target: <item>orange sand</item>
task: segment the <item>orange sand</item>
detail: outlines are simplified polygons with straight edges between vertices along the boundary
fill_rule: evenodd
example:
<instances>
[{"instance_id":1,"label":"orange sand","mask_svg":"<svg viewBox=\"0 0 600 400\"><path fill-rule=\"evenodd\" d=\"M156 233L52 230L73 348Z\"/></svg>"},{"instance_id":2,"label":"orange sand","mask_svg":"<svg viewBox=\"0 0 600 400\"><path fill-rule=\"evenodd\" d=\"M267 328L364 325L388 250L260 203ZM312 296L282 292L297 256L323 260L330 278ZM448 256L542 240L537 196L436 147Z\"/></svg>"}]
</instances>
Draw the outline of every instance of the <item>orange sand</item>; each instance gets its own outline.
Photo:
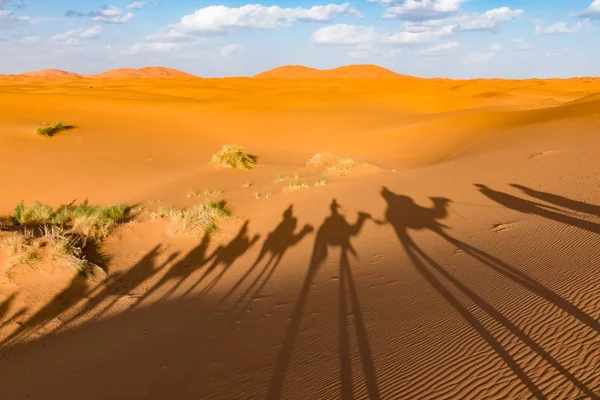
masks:
<instances>
[{"instance_id":1,"label":"orange sand","mask_svg":"<svg viewBox=\"0 0 600 400\"><path fill-rule=\"evenodd\" d=\"M204 201L204 197L186 199L186 191L220 188L238 220L231 220L208 242L169 233L163 220L128 224L109 237L101 250L107 257L107 281L81 280L59 265L20 266L11 279L0 277L0 386L4 398L282 399L455 399L596 398L600 393L600 136L600 80L593 78L524 81L423 79L398 76L375 66L355 66L322 72L301 67L286 67L258 75L263 79L130 79L139 72L106 73L123 79L0 77L0 168L3 172L0 215L9 214L15 202L39 200L55 205L88 198L91 203L133 203L148 206L186 206ZM312 154L326 151L360 159L378 168L360 168L347 176L330 176L327 187L314 187L321 173L305 166ZM251 171L214 168L206 161L226 143L240 144L259 157L259 166ZM58 120L77 126L49 140L34 136L37 125ZM287 192L274 176L297 172L310 188ZM217 264L205 260L220 245ZM0 250L0 271L7 260Z\"/></svg>"}]
</instances>

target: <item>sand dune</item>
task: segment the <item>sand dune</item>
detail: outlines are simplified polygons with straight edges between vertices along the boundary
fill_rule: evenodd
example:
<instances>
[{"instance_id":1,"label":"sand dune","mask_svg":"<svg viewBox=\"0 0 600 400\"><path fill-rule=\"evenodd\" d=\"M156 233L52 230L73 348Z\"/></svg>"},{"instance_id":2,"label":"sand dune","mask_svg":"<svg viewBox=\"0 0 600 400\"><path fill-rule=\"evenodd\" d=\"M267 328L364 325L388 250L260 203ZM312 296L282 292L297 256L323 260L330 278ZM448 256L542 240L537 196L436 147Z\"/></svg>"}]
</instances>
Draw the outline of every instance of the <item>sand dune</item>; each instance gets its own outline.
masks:
<instances>
[{"instance_id":1,"label":"sand dune","mask_svg":"<svg viewBox=\"0 0 600 400\"><path fill-rule=\"evenodd\" d=\"M38 71L26 72L18 75L29 77L35 77L56 78L76 78L81 77L81 75L74 73L66 71L55 69L46 69Z\"/></svg>"},{"instance_id":2,"label":"sand dune","mask_svg":"<svg viewBox=\"0 0 600 400\"><path fill-rule=\"evenodd\" d=\"M144 68L137 69L125 68L113 70L98 74L89 75L86 77L95 79L108 78L114 79L135 78L195 78L195 76L175 69L162 67L142 67Z\"/></svg>"},{"instance_id":3,"label":"sand dune","mask_svg":"<svg viewBox=\"0 0 600 400\"><path fill-rule=\"evenodd\" d=\"M374 65L351 65L349 66L344 66L332 69L322 70L300 66L285 66L266 71L256 75L255 78L270 79L362 79L405 79L409 77L401 75L387 69Z\"/></svg>"},{"instance_id":4,"label":"sand dune","mask_svg":"<svg viewBox=\"0 0 600 400\"><path fill-rule=\"evenodd\" d=\"M592 78L515 81L388 78L388 73L371 66L353 66L327 72L290 66L266 76L304 79L138 79L139 69L113 74L133 77L108 81L84 77L76 80L0 78L0 135L2 182L0 216L8 216L17 202L40 200L53 206L88 199L91 204L133 203L148 212L169 207L189 207L211 200L226 200L235 218L224 221L213 236L197 237L170 231L169 221L142 217L117 228L89 257L106 270L106 277L82 278L55 260L15 267L7 277L8 250L0 248L0 386L6 398L272 399L592 399L600 397L600 260L598 253L600 241L600 80ZM258 166L250 170L214 167L207 160L227 143L239 144L258 157ZM33 130L43 122L58 121L75 126L49 139L37 137ZM375 75L386 79L346 79ZM346 166L330 169L347 156ZM1 244L11 232L0 232Z\"/></svg>"}]
</instances>

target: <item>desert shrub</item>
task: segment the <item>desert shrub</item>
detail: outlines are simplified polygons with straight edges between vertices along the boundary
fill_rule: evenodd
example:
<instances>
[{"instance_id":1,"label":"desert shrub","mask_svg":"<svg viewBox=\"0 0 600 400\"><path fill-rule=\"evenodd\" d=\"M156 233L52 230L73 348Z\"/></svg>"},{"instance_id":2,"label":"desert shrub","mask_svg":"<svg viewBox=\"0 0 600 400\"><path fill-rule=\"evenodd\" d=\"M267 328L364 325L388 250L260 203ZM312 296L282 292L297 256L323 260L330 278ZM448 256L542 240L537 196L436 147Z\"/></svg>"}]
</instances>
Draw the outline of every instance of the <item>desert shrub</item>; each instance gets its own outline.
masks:
<instances>
[{"instance_id":1,"label":"desert shrub","mask_svg":"<svg viewBox=\"0 0 600 400\"><path fill-rule=\"evenodd\" d=\"M283 182L291 178L290 177L290 176L286 174L277 174L275 178L275 179L274 183L278 183Z\"/></svg>"},{"instance_id":2,"label":"desert shrub","mask_svg":"<svg viewBox=\"0 0 600 400\"><path fill-rule=\"evenodd\" d=\"M54 123L45 125L36 129L36 133L41 136L47 137L51 137L64 130L68 128L64 125L59 121L59 122Z\"/></svg>"},{"instance_id":3,"label":"desert shrub","mask_svg":"<svg viewBox=\"0 0 600 400\"><path fill-rule=\"evenodd\" d=\"M214 163L232 168L236 168L241 167L241 168L250 169L257 164L256 157L245 153L242 147L235 145L225 145L219 152L212 156L210 161Z\"/></svg>"},{"instance_id":4,"label":"desert shrub","mask_svg":"<svg viewBox=\"0 0 600 400\"><path fill-rule=\"evenodd\" d=\"M91 205L86 201L77 205L73 204L63 205L55 210L50 206L37 201L29 208L22 201L15 206L11 219L14 225L40 225L57 226L65 229L69 234L79 236L84 246L89 239L98 240L106 238L112 229L121 223L125 222L129 217L133 208L131 206L119 205L113 205L105 207Z\"/></svg>"},{"instance_id":5,"label":"desert shrub","mask_svg":"<svg viewBox=\"0 0 600 400\"><path fill-rule=\"evenodd\" d=\"M317 153L312 158L307 161L307 166L316 169L323 169L326 175L344 175L349 173L358 166L365 165L363 162L347 157L339 157L327 152L323 153Z\"/></svg>"},{"instance_id":6,"label":"desert shrub","mask_svg":"<svg viewBox=\"0 0 600 400\"><path fill-rule=\"evenodd\" d=\"M284 191L292 191L300 189L306 189L308 188L308 184L304 183L300 183L300 182L295 181L291 183L284 188Z\"/></svg>"},{"instance_id":7,"label":"desert shrub","mask_svg":"<svg viewBox=\"0 0 600 400\"><path fill-rule=\"evenodd\" d=\"M40 234L35 235L33 230L26 230L19 232L13 232L2 240L1 246L6 253L9 261L4 273L9 279L15 267L23 265L35 266L39 262L45 257L58 262L65 266L70 267L79 274L87 276L94 272L94 266L86 260L80 239L76 236L72 235L64 230L55 226L45 226L40 229Z\"/></svg>"},{"instance_id":8,"label":"desert shrub","mask_svg":"<svg viewBox=\"0 0 600 400\"><path fill-rule=\"evenodd\" d=\"M224 201L218 202L211 201L204 204L195 205L186 209L169 208L159 210L151 214L151 218L156 219L168 218L172 225L171 232L178 232L195 235L210 234L218 230L218 221L227 218L232 214L228 210Z\"/></svg>"},{"instance_id":9,"label":"desert shrub","mask_svg":"<svg viewBox=\"0 0 600 400\"><path fill-rule=\"evenodd\" d=\"M327 184L328 183L326 178L322 178L318 180L317 180L315 184L315 186L326 186Z\"/></svg>"}]
</instances>

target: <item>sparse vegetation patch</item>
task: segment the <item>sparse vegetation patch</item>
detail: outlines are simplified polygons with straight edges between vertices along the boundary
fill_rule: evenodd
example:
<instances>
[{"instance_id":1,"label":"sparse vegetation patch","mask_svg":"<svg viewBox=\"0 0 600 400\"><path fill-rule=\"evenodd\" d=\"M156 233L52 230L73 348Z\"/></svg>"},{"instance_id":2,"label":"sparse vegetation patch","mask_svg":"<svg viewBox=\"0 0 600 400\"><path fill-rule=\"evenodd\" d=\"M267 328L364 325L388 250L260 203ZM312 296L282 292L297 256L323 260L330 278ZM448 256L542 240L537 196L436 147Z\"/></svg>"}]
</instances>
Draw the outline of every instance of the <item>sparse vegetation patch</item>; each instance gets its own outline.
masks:
<instances>
[{"instance_id":1,"label":"sparse vegetation patch","mask_svg":"<svg viewBox=\"0 0 600 400\"><path fill-rule=\"evenodd\" d=\"M24 202L18 203L9 219L16 230L3 238L2 247L9 257L8 274L14 267L25 264L32 265L43 259L51 259L72 267L80 273L86 276L94 272L97 267L87 261L84 254L84 249L90 241L99 242L106 238L117 225L126 222L133 210L131 206L115 205L104 207L90 205L86 200L84 203L63 205L56 209L37 201L31 206L26 206Z\"/></svg>"},{"instance_id":2,"label":"sparse vegetation patch","mask_svg":"<svg viewBox=\"0 0 600 400\"><path fill-rule=\"evenodd\" d=\"M212 156L210 161L213 163L232 168L237 168L252 169L257 163L256 157L246 153L242 147L235 145L225 145L219 152Z\"/></svg>"},{"instance_id":3,"label":"sparse vegetation patch","mask_svg":"<svg viewBox=\"0 0 600 400\"><path fill-rule=\"evenodd\" d=\"M307 160L307 166L314 169L322 169L326 175L344 175L348 174L357 167L366 164L358 160L347 157L338 157L328 152L315 154L311 159Z\"/></svg>"},{"instance_id":4,"label":"sparse vegetation patch","mask_svg":"<svg viewBox=\"0 0 600 400\"><path fill-rule=\"evenodd\" d=\"M199 235L210 234L218 230L218 221L227 218L232 214L228 210L224 201L218 202L211 201L204 204L195 205L186 209L171 208L159 210L150 214L152 219L161 219L166 218L170 220L172 226L171 231L174 233L183 233L195 235Z\"/></svg>"},{"instance_id":5,"label":"sparse vegetation patch","mask_svg":"<svg viewBox=\"0 0 600 400\"><path fill-rule=\"evenodd\" d=\"M301 182L294 181L284 188L284 191L294 191L300 189L306 189L308 188L308 184L304 183L299 183Z\"/></svg>"},{"instance_id":6,"label":"sparse vegetation patch","mask_svg":"<svg viewBox=\"0 0 600 400\"><path fill-rule=\"evenodd\" d=\"M65 126L60 121L58 122L49 124L45 124L42 126L37 128L36 130L36 134L46 137L51 137L62 131L70 128L69 126Z\"/></svg>"}]
</instances>

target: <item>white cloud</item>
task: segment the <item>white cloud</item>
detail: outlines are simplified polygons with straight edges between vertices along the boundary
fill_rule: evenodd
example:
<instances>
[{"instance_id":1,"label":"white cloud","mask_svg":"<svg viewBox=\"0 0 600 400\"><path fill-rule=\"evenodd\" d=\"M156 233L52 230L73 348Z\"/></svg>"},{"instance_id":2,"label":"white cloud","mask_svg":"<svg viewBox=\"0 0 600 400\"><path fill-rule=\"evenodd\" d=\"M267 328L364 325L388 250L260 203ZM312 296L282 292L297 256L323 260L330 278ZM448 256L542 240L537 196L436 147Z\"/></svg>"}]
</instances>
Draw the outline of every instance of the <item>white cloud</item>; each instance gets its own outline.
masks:
<instances>
[{"instance_id":1,"label":"white cloud","mask_svg":"<svg viewBox=\"0 0 600 400\"><path fill-rule=\"evenodd\" d=\"M370 42L374 39L375 29L372 27L366 27L344 24L337 24L320 28L312 34L312 42L316 44L362 44Z\"/></svg>"},{"instance_id":2,"label":"white cloud","mask_svg":"<svg viewBox=\"0 0 600 400\"><path fill-rule=\"evenodd\" d=\"M331 21L335 15L360 15L360 13L348 3L342 4L331 4L306 8L299 7L293 8L282 8L278 6L264 6L257 4L250 4L237 8L233 8L222 5L205 7L183 17L178 24L170 26L174 30L197 34L220 34L236 29L244 28L249 29L273 29L286 27L295 22L324 22Z\"/></svg>"},{"instance_id":3,"label":"white cloud","mask_svg":"<svg viewBox=\"0 0 600 400\"><path fill-rule=\"evenodd\" d=\"M438 29L412 31L408 30L398 31L394 33L383 36L383 42L393 44L417 44L434 42L443 37L451 35L454 33L454 26L450 25L446 25Z\"/></svg>"},{"instance_id":4,"label":"white cloud","mask_svg":"<svg viewBox=\"0 0 600 400\"><path fill-rule=\"evenodd\" d=\"M438 19L445 18L457 12L458 12L460 5L466 0L405 0L402 4L388 8L384 13L383 18L396 18L404 20L415 21ZM388 4L388 2L376 1L377 3Z\"/></svg>"},{"instance_id":5,"label":"white cloud","mask_svg":"<svg viewBox=\"0 0 600 400\"><path fill-rule=\"evenodd\" d=\"M426 49L419 51L420 54L427 55L438 55L450 53L451 51L460 47L460 44L457 42L450 42L446 43L442 43Z\"/></svg>"},{"instance_id":6,"label":"white cloud","mask_svg":"<svg viewBox=\"0 0 600 400\"><path fill-rule=\"evenodd\" d=\"M226 58L232 55L239 54L237 53L241 52L244 46L240 44L231 44L224 46L220 51L220 56L224 58Z\"/></svg>"},{"instance_id":7,"label":"white cloud","mask_svg":"<svg viewBox=\"0 0 600 400\"><path fill-rule=\"evenodd\" d=\"M532 45L522 39L513 39L512 42L515 46L514 49L520 51L528 51L532 49Z\"/></svg>"},{"instance_id":8,"label":"white cloud","mask_svg":"<svg viewBox=\"0 0 600 400\"><path fill-rule=\"evenodd\" d=\"M137 43L122 50L120 54L127 55L136 55L145 52L156 52L161 53L172 52L180 49L185 44L181 43L164 43L158 42L152 43Z\"/></svg>"},{"instance_id":9,"label":"white cloud","mask_svg":"<svg viewBox=\"0 0 600 400\"><path fill-rule=\"evenodd\" d=\"M516 9L514 10L507 7L501 7L499 8L491 9L482 14L474 14L461 16L457 18L456 23L459 31L494 31L500 24L508 22L520 16L525 12L521 9Z\"/></svg>"},{"instance_id":10,"label":"white cloud","mask_svg":"<svg viewBox=\"0 0 600 400\"><path fill-rule=\"evenodd\" d=\"M30 23L30 17L24 17L16 16L9 11L0 9L0 29L12 29L16 27L21 25L25 25Z\"/></svg>"},{"instance_id":11,"label":"white cloud","mask_svg":"<svg viewBox=\"0 0 600 400\"><path fill-rule=\"evenodd\" d=\"M600 0L594 0L587 8L587 9L579 13L577 13L574 15L578 17L589 18L595 18L600 19Z\"/></svg>"},{"instance_id":12,"label":"white cloud","mask_svg":"<svg viewBox=\"0 0 600 400\"><path fill-rule=\"evenodd\" d=\"M41 44L42 42L42 37L40 36L24 36L26 37L19 38L16 42L18 45L23 46L37 46Z\"/></svg>"},{"instance_id":13,"label":"white cloud","mask_svg":"<svg viewBox=\"0 0 600 400\"><path fill-rule=\"evenodd\" d=\"M384 59L393 57L399 53L399 50L395 49L383 49L375 47L372 43L366 43L364 44L360 44L356 46L348 53L349 57L357 59L369 59L371 60L375 58Z\"/></svg>"},{"instance_id":14,"label":"white cloud","mask_svg":"<svg viewBox=\"0 0 600 400\"><path fill-rule=\"evenodd\" d=\"M500 51L502 48L503 47L499 44L492 44L489 48L490 51Z\"/></svg>"},{"instance_id":15,"label":"white cloud","mask_svg":"<svg viewBox=\"0 0 600 400\"><path fill-rule=\"evenodd\" d=\"M590 27L588 20L579 21L571 25L564 22L557 22L544 28L540 21L536 21L535 24L536 33L543 34L567 34L576 33L581 31Z\"/></svg>"},{"instance_id":16,"label":"white cloud","mask_svg":"<svg viewBox=\"0 0 600 400\"><path fill-rule=\"evenodd\" d=\"M134 1L127 5L127 9L140 9L144 6L144 2Z\"/></svg>"},{"instance_id":17,"label":"white cloud","mask_svg":"<svg viewBox=\"0 0 600 400\"><path fill-rule=\"evenodd\" d=\"M93 21L97 22L119 24L128 22L134 15L130 12L125 14L123 10L113 5L109 4L93 11L88 14Z\"/></svg>"},{"instance_id":18,"label":"white cloud","mask_svg":"<svg viewBox=\"0 0 600 400\"><path fill-rule=\"evenodd\" d=\"M494 53L493 53L487 52L489 53L472 53L466 56L463 61L467 63L480 64L484 64L490 61L491 59L494 55Z\"/></svg>"},{"instance_id":19,"label":"white cloud","mask_svg":"<svg viewBox=\"0 0 600 400\"><path fill-rule=\"evenodd\" d=\"M55 42L70 46L77 46L81 45L81 40L98 38L102 30L101 26L97 26L87 29L76 29L70 30L66 32L57 34L51 37L51 40Z\"/></svg>"},{"instance_id":20,"label":"white cloud","mask_svg":"<svg viewBox=\"0 0 600 400\"><path fill-rule=\"evenodd\" d=\"M545 54L546 57L550 58L554 58L558 57L563 54L566 53L570 52L570 49L566 48L561 48L563 49L553 49Z\"/></svg>"}]
</instances>

